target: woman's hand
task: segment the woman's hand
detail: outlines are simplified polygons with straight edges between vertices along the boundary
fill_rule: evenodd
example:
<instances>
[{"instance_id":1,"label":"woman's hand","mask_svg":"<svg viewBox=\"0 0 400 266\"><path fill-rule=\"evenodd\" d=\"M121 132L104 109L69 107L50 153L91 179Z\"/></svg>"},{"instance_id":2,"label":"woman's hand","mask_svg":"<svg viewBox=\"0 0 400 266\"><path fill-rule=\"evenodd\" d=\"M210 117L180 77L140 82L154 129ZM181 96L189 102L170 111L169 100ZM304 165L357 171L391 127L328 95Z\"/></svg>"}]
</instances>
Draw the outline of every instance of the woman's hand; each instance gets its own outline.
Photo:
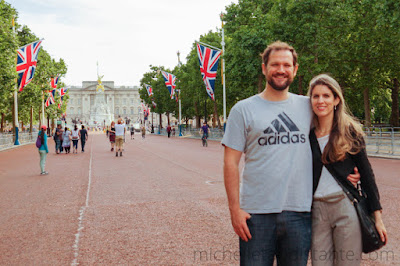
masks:
<instances>
[{"instance_id":1,"label":"woman's hand","mask_svg":"<svg viewBox=\"0 0 400 266\"><path fill-rule=\"evenodd\" d=\"M382 241L386 244L388 239L387 236L387 232L383 222L381 214L381 210L378 210L374 212L375 220L375 225L380 236Z\"/></svg>"},{"instance_id":2,"label":"woman's hand","mask_svg":"<svg viewBox=\"0 0 400 266\"><path fill-rule=\"evenodd\" d=\"M354 167L354 174L348 174L350 175L346 178L356 187L357 187L357 184L360 179L360 175L358 171L358 168L356 167Z\"/></svg>"}]
</instances>

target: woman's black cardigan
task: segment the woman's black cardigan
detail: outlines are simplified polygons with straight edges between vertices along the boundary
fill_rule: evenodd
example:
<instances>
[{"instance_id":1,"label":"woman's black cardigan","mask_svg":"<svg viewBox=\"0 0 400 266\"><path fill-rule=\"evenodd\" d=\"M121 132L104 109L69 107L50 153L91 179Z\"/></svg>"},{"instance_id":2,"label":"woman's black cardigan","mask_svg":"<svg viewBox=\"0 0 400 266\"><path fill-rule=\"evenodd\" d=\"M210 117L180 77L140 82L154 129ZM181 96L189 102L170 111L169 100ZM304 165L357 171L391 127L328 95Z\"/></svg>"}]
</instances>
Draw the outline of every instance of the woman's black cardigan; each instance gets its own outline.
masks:
<instances>
[{"instance_id":1,"label":"woman's black cardigan","mask_svg":"<svg viewBox=\"0 0 400 266\"><path fill-rule=\"evenodd\" d=\"M331 171L339 182L356 198L360 198L358 191L351 182L347 180L347 176L352 173L354 173L354 167L356 166L360 174L361 187L367 196L368 205L371 213L377 210L381 210L380 200L378 189L375 180L374 174L370 165L365 148L363 148L360 152L354 155L347 154L345 160L336 162L330 164ZM320 179L323 165L321 157L321 152L317 138L313 128L310 132L310 141L313 157L313 194L315 193Z\"/></svg>"}]
</instances>

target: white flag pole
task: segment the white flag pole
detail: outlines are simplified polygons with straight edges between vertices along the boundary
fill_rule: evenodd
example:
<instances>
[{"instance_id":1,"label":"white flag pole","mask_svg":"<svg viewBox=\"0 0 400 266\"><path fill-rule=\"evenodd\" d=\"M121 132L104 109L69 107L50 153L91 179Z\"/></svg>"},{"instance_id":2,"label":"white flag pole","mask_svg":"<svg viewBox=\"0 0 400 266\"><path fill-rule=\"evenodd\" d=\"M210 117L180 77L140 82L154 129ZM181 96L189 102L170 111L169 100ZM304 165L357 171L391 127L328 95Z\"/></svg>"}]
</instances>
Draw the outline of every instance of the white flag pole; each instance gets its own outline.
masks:
<instances>
[{"instance_id":1,"label":"white flag pole","mask_svg":"<svg viewBox=\"0 0 400 266\"><path fill-rule=\"evenodd\" d=\"M20 145L18 134L19 121L18 120L18 93L17 80L16 82L14 92L14 124L15 136L15 140L14 145ZM14 35L16 34L15 29L15 17L13 17L12 20L12 27Z\"/></svg>"},{"instance_id":2,"label":"white flag pole","mask_svg":"<svg viewBox=\"0 0 400 266\"><path fill-rule=\"evenodd\" d=\"M224 28L223 17L223 13L221 13L221 16L220 16L222 24L222 39L221 43L222 47L222 56L221 58L222 62L222 66L223 78L222 76L223 82L223 110L224 126L224 130L225 132L226 120L226 90L225 71L225 62L224 58L225 54L225 50L224 33Z\"/></svg>"}]
</instances>

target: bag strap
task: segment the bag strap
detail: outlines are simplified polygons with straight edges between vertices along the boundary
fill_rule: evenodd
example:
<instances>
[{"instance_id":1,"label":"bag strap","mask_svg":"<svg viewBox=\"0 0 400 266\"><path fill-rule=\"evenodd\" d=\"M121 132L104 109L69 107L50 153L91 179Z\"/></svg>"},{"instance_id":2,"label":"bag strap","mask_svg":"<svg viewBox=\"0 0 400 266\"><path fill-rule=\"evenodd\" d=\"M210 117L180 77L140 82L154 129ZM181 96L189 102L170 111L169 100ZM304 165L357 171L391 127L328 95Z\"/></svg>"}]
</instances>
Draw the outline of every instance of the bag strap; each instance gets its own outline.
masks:
<instances>
[{"instance_id":1,"label":"bag strap","mask_svg":"<svg viewBox=\"0 0 400 266\"><path fill-rule=\"evenodd\" d=\"M338 179L336 176L336 174L331 164L324 164L322 161L322 163L330 173L342 189L350 200L353 203L358 201L350 192L347 188L343 186L343 185ZM322 156L322 154L317 137L316 136L314 130L312 130L310 134L310 140L315 146L315 150L320 159Z\"/></svg>"}]
</instances>

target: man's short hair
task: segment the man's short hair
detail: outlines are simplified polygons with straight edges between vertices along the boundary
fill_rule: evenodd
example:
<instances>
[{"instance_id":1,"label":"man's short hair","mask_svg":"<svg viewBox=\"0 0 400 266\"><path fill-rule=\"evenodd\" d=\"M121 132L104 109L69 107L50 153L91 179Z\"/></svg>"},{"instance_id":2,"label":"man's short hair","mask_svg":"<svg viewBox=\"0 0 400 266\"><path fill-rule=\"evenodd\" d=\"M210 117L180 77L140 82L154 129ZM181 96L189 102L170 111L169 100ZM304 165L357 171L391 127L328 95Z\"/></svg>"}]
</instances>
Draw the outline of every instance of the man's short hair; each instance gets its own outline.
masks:
<instances>
[{"instance_id":1,"label":"man's short hair","mask_svg":"<svg viewBox=\"0 0 400 266\"><path fill-rule=\"evenodd\" d=\"M278 41L276 41L267 46L267 47L261 55L264 65L267 65L269 58L269 56L272 51L287 50L291 52L293 57L293 65L296 66L297 64L297 59L298 57L296 52L294 48L288 44L284 42Z\"/></svg>"}]
</instances>

